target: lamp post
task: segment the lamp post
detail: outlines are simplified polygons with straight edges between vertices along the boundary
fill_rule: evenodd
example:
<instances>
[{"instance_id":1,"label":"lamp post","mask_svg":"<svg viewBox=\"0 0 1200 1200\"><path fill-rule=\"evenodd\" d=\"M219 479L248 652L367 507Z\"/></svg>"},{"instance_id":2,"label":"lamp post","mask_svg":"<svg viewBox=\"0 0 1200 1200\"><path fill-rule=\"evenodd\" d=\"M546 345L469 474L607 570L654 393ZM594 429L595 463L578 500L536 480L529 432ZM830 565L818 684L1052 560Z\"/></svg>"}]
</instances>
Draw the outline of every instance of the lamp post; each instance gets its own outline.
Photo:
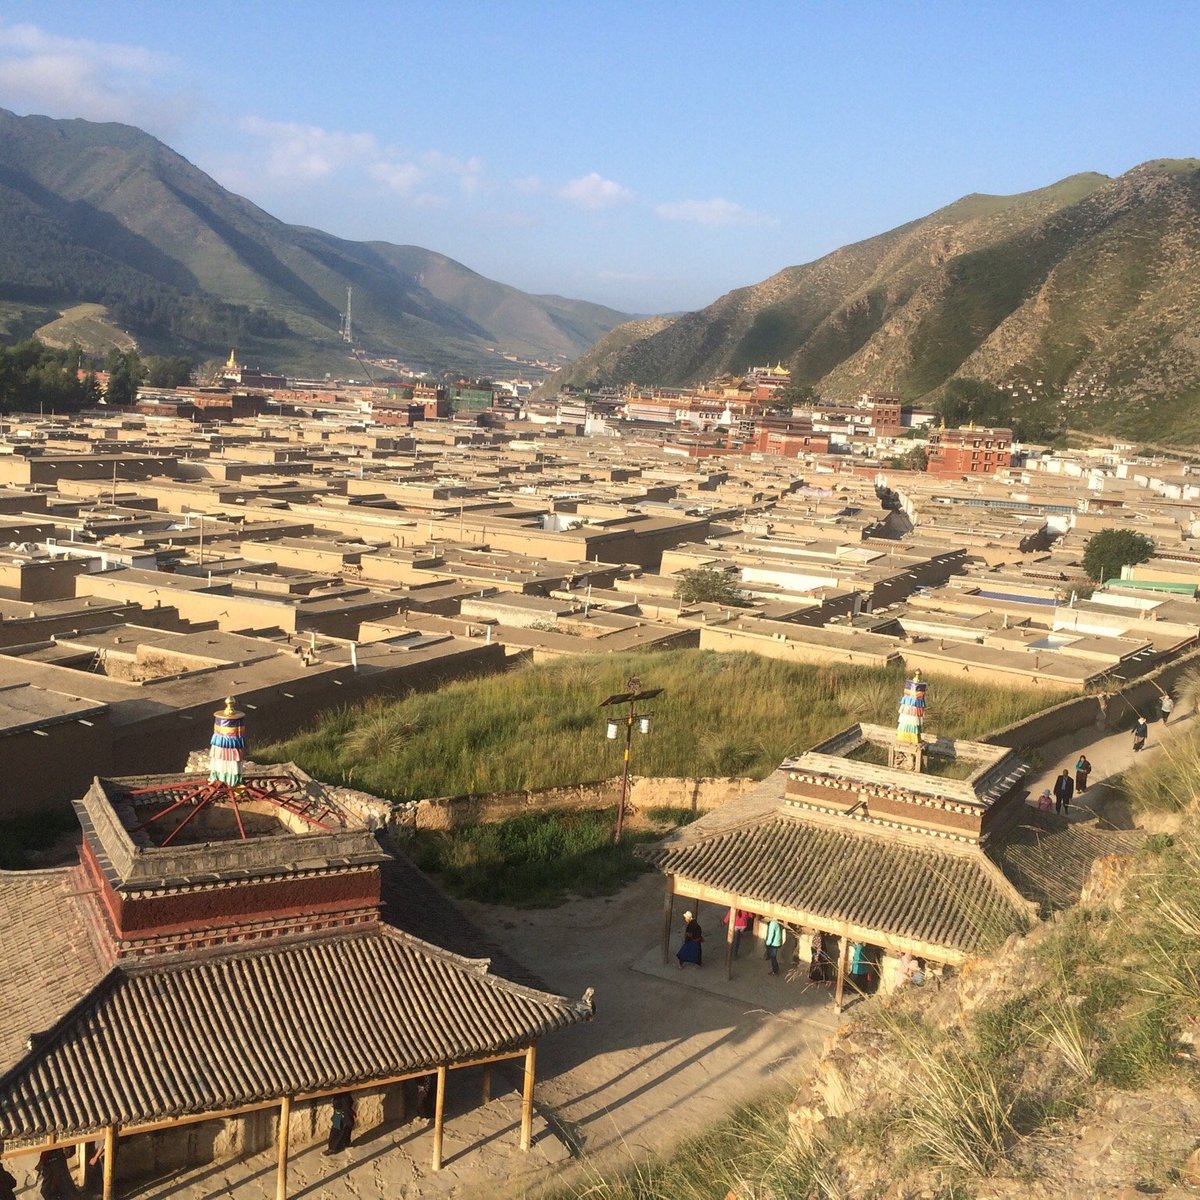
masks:
<instances>
[{"instance_id":1,"label":"lamp post","mask_svg":"<svg viewBox=\"0 0 1200 1200\"><path fill-rule=\"evenodd\" d=\"M619 843L622 837L624 817L628 804L632 735L636 725L641 734L649 734L651 726L651 716L647 713L637 711L639 703L658 697L664 689L642 689L640 678L632 675L626 682L626 691L612 695L600 704L601 708L619 708L624 706L626 710L623 714L613 713L607 722L606 735L609 740L617 740L622 724L624 728L624 746L621 788L613 843Z\"/></svg>"}]
</instances>

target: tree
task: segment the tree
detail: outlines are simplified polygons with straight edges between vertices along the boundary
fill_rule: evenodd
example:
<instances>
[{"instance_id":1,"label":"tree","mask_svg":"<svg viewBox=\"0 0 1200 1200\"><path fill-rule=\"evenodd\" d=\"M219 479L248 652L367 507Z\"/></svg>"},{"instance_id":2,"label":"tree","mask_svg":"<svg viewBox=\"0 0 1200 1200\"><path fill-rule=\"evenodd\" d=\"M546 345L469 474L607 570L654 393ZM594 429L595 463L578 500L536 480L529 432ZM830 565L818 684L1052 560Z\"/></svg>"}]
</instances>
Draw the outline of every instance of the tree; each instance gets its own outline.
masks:
<instances>
[{"instance_id":1,"label":"tree","mask_svg":"<svg viewBox=\"0 0 1200 1200\"><path fill-rule=\"evenodd\" d=\"M748 601L729 573L714 567L709 566L682 570L678 574L678 582L674 595L683 604L702 602L714 603L730 607L747 607Z\"/></svg>"},{"instance_id":2,"label":"tree","mask_svg":"<svg viewBox=\"0 0 1200 1200\"><path fill-rule=\"evenodd\" d=\"M812 384L792 380L781 388L777 389L772 398L772 406L789 410L793 408L807 408L820 401L820 397L815 388Z\"/></svg>"},{"instance_id":3,"label":"tree","mask_svg":"<svg viewBox=\"0 0 1200 1200\"><path fill-rule=\"evenodd\" d=\"M195 366L194 361L185 355L176 357L151 357L146 360L146 380L151 387L170 388L185 386L190 383Z\"/></svg>"},{"instance_id":4,"label":"tree","mask_svg":"<svg viewBox=\"0 0 1200 1200\"><path fill-rule=\"evenodd\" d=\"M1083 566L1088 577L1094 581L1102 583L1105 579L1119 576L1122 567L1146 561L1155 551L1155 542L1146 535L1130 530L1106 527L1090 537L1084 547Z\"/></svg>"},{"instance_id":5,"label":"tree","mask_svg":"<svg viewBox=\"0 0 1200 1200\"><path fill-rule=\"evenodd\" d=\"M106 356L105 367L109 376L106 388L106 397L109 404L131 405L136 402L138 388L145 377L145 369L137 352L133 350L123 352L113 347Z\"/></svg>"},{"instance_id":6,"label":"tree","mask_svg":"<svg viewBox=\"0 0 1200 1200\"><path fill-rule=\"evenodd\" d=\"M899 458L899 464L904 470L919 471L925 471L928 467L928 449L924 446L914 446Z\"/></svg>"}]
</instances>

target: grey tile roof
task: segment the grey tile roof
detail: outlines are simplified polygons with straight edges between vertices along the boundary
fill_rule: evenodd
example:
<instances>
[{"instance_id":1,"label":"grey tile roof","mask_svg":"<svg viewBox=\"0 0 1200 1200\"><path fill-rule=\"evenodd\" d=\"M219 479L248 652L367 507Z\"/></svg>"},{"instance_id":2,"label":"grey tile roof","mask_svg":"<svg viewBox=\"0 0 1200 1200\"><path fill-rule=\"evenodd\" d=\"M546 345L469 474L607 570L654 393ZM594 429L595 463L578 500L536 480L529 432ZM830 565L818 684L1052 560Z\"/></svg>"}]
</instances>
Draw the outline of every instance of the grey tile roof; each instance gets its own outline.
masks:
<instances>
[{"instance_id":1,"label":"grey tile roof","mask_svg":"<svg viewBox=\"0 0 1200 1200\"><path fill-rule=\"evenodd\" d=\"M1024 896L1039 905L1044 914L1063 909L1078 903L1084 885L1097 859L1112 854L1130 854L1145 844L1146 833L1142 830L1103 829L1095 822L1070 823L1056 814L1029 809L1018 824L988 849L989 854Z\"/></svg>"},{"instance_id":2,"label":"grey tile roof","mask_svg":"<svg viewBox=\"0 0 1200 1200\"><path fill-rule=\"evenodd\" d=\"M128 1124L221 1109L382 1078L523 1047L541 1035L590 1017L587 1005L513 984L488 973L484 964L453 956L392 929L375 933L308 940L249 953L228 954L147 968L117 968L56 1025L47 1038L0 1079L0 1139L90 1130L115 1122Z\"/></svg>"},{"instance_id":3,"label":"grey tile roof","mask_svg":"<svg viewBox=\"0 0 1200 1200\"><path fill-rule=\"evenodd\" d=\"M977 849L948 850L927 839L928 845L862 829L839 829L825 822L779 813L738 828L675 846L669 845L647 851L644 856L663 871L737 897L753 908L755 903L787 909L832 932L843 926L879 933L890 939L943 947L959 956L982 952L993 942L1027 925L1029 913L999 871Z\"/></svg>"},{"instance_id":4,"label":"grey tile roof","mask_svg":"<svg viewBox=\"0 0 1200 1200\"><path fill-rule=\"evenodd\" d=\"M0 1005L0 1073L24 1054L28 1038L49 1028L103 978L108 964L102 964L85 924L78 895L83 886L77 869L58 869L33 871L0 872L0 961L4 972L3 1001Z\"/></svg>"}]
</instances>

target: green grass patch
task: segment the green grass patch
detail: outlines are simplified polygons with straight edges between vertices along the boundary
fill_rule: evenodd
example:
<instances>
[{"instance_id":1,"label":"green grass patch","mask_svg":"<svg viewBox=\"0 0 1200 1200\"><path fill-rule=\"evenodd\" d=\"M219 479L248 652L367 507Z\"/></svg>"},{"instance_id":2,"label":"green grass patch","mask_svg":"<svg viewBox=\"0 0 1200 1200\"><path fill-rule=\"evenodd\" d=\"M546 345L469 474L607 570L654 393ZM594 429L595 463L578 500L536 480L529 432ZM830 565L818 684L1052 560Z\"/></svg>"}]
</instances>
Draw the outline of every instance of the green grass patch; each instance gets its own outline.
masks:
<instances>
[{"instance_id":1,"label":"green grass patch","mask_svg":"<svg viewBox=\"0 0 1200 1200\"><path fill-rule=\"evenodd\" d=\"M663 688L665 694L645 706L655 719L650 736L634 735L633 768L640 776L765 776L789 755L797 754L856 720L892 725L903 686L903 673L847 666L815 667L740 653L683 650L664 653L597 657L518 668L503 674L450 684L433 693L414 693L401 700L333 711L299 737L252 750L258 762L292 760L324 782L354 786L394 801L562 786L613 777L620 772L622 743L605 739L603 698L624 690L627 677L638 674L645 688ZM1026 716L1063 697L949 680L930 683L927 729L948 737L973 737Z\"/></svg>"},{"instance_id":2,"label":"green grass patch","mask_svg":"<svg viewBox=\"0 0 1200 1200\"><path fill-rule=\"evenodd\" d=\"M562 810L527 814L494 823L469 825L451 832L420 831L404 842L404 850L421 868L439 877L439 881L453 894L478 901L517 907L550 907L573 895L591 896L612 894L649 867L634 855L634 845L661 837L661 831L625 831L620 846L613 843L616 807L589 811Z\"/></svg>"}]
</instances>

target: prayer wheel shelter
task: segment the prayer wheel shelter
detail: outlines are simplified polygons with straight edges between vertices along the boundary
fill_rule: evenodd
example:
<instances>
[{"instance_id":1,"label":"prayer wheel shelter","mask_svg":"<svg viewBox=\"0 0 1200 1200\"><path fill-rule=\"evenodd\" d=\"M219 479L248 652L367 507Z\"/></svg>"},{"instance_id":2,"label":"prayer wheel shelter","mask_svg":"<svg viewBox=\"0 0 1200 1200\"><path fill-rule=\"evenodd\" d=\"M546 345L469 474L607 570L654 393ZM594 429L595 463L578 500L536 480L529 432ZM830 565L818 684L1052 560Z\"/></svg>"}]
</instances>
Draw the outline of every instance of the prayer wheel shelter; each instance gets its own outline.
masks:
<instances>
[{"instance_id":1,"label":"prayer wheel shelter","mask_svg":"<svg viewBox=\"0 0 1200 1200\"><path fill-rule=\"evenodd\" d=\"M359 1129L401 1115L403 1081L435 1077L433 1168L441 1166L443 1110L448 1071L483 1064L485 1101L491 1063L517 1059L524 1065L520 1145L530 1147L537 1044L542 1036L592 1017L590 996L577 1002L495 973L489 960L452 952L390 923L381 913L381 885L391 864L372 831L329 790L289 764L242 775L241 763L215 754L211 775L98 779L75 807L84 832L79 865L69 869L0 873L0 958L8 985L0 1019L0 1157L102 1143L104 1200L118 1177L277 1146L277 1197L287 1197L288 1150L325 1135L332 1097L348 1092L359 1098Z\"/></svg>"},{"instance_id":2,"label":"prayer wheel shelter","mask_svg":"<svg viewBox=\"0 0 1200 1200\"><path fill-rule=\"evenodd\" d=\"M733 912L740 910L839 938L835 1004L841 1006L850 943L878 946L894 965L905 952L938 965L959 966L1029 925L1036 909L987 853L989 845L1019 821L1024 810L1022 781L1028 769L1012 750L976 742L931 738L909 719L907 735L903 708L899 731L858 723L785 764L752 794L685 829L644 855L667 876L662 948L666 962L672 930L675 895L729 909L726 972L732 969Z\"/></svg>"}]
</instances>

